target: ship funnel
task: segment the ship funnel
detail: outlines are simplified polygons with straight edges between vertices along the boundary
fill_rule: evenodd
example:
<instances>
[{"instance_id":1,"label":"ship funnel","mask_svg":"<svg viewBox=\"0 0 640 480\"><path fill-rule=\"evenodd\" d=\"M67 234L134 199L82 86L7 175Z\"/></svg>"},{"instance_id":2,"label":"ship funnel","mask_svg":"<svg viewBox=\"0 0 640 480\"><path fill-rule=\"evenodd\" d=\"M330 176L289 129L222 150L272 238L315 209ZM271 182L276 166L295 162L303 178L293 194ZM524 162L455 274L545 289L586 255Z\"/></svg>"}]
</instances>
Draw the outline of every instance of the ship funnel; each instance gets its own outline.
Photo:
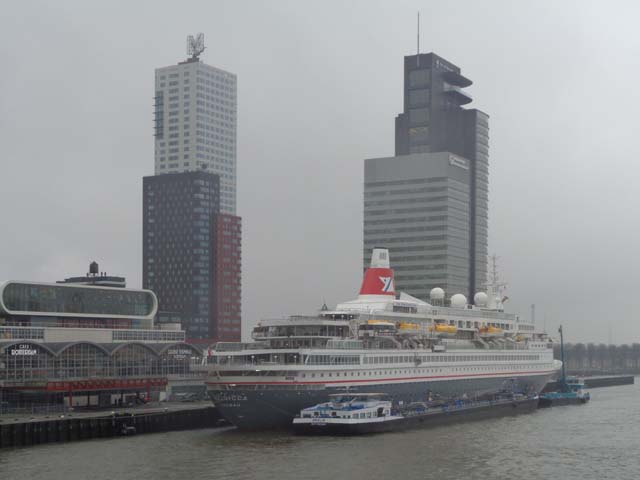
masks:
<instances>
[{"instance_id":1,"label":"ship funnel","mask_svg":"<svg viewBox=\"0 0 640 480\"><path fill-rule=\"evenodd\" d=\"M379 248L374 248L372 252L371 262L370 267L373 268L390 268L389 257L389 253L387 249Z\"/></svg>"},{"instance_id":2,"label":"ship funnel","mask_svg":"<svg viewBox=\"0 0 640 480\"><path fill-rule=\"evenodd\" d=\"M360 293L360 295L382 295L395 297L394 275L393 271L389 266L389 253L387 249L378 248L374 248L372 254L370 267L365 273Z\"/></svg>"}]
</instances>

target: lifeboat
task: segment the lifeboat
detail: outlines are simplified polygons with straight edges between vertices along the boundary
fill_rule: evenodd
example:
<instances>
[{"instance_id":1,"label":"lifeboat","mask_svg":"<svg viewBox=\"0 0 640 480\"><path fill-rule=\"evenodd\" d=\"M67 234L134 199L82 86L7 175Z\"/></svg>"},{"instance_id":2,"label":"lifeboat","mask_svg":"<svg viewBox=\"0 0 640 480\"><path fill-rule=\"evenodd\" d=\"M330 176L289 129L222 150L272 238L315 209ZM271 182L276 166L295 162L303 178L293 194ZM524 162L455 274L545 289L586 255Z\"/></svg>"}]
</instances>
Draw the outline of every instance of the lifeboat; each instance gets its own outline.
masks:
<instances>
[{"instance_id":1,"label":"lifeboat","mask_svg":"<svg viewBox=\"0 0 640 480\"><path fill-rule=\"evenodd\" d=\"M416 323L404 322L400 322L398 326L399 330L419 330L419 325Z\"/></svg>"},{"instance_id":2,"label":"lifeboat","mask_svg":"<svg viewBox=\"0 0 640 480\"><path fill-rule=\"evenodd\" d=\"M372 319L373 320L368 320L367 323L369 325L377 325L391 327L395 328L395 323L384 320L380 320Z\"/></svg>"},{"instance_id":3,"label":"lifeboat","mask_svg":"<svg viewBox=\"0 0 640 480\"><path fill-rule=\"evenodd\" d=\"M499 328L491 326L487 326L489 327L483 327L479 329L480 334L483 335L487 336L496 335L501 335L503 332L503 330Z\"/></svg>"},{"instance_id":4,"label":"lifeboat","mask_svg":"<svg viewBox=\"0 0 640 480\"><path fill-rule=\"evenodd\" d=\"M437 324L431 327L430 326L430 331L438 333L446 333L453 334L457 333L457 327L451 325L441 324Z\"/></svg>"}]
</instances>

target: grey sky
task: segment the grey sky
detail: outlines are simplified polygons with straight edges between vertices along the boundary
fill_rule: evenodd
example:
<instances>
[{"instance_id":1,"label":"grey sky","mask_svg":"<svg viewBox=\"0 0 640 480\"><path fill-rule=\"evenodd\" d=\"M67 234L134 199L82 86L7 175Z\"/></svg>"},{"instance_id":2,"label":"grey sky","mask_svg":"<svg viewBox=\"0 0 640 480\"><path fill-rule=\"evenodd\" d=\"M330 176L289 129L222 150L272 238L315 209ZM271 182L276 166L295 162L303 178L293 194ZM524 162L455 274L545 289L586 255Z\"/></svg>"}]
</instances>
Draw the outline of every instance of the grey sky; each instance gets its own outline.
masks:
<instances>
[{"instance_id":1,"label":"grey sky","mask_svg":"<svg viewBox=\"0 0 640 480\"><path fill-rule=\"evenodd\" d=\"M607 341L610 330L614 343L640 341L640 326L634 306L640 279L638 178L640 174L637 112L640 106L640 35L637 30L638 2L534 1L247 2L238 0L194 2L4 2L0 25L0 200L3 229L0 233L0 278L50 281L85 272L89 261L96 258L107 272L126 276L131 287L141 286L141 176L153 174L152 104L154 69L185 59L185 35L203 31L207 47L203 61L238 74L238 214L243 217L243 317L246 333L257 318L312 312L326 299L329 305L356 296L361 276L363 158L393 155L394 116L401 111L403 55L415 53L415 13L422 11L422 51L432 51L457 64L472 81L473 106L490 114L490 251L500 255L501 272L510 285L511 309L528 318L530 304L535 301L540 324L546 315L548 331L562 322L571 341Z\"/></svg>"}]
</instances>

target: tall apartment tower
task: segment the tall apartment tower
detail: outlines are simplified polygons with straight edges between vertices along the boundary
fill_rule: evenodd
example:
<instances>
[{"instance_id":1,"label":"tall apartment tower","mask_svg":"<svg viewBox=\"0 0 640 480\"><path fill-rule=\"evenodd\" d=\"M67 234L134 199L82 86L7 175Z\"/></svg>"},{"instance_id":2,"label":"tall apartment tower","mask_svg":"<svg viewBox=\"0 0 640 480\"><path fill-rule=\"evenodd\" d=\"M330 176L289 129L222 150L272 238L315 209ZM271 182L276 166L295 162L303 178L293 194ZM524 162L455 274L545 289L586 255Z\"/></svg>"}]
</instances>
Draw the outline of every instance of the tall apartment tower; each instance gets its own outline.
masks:
<instances>
[{"instance_id":1,"label":"tall apartment tower","mask_svg":"<svg viewBox=\"0 0 640 480\"><path fill-rule=\"evenodd\" d=\"M236 81L235 75L202 63L198 56L205 50L201 33L196 40L189 36L188 42L190 58L176 65L157 69L155 75L155 175L143 178L143 285L156 293L159 305L158 322L181 323L189 341L206 344L218 341L239 341L241 337L241 218L236 215Z\"/></svg>"},{"instance_id":2,"label":"tall apartment tower","mask_svg":"<svg viewBox=\"0 0 640 480\"><path fill-rule=\"evenodd\" d=\"M236 214L236 181L237 175L236 156L237 96L235 75L212 66L202 63L197 54L176 65L159 68L155 71L155 175L180 172L202 170L220 175L220 208L223 213Z\"/></svg>"},{"instance_id":3,"label":"tall apartment tower","mask_svg":"<svg viewBox=\"0 0 640 480\"><path fill-rule=\"evenodd\" d=\"M388 246L395 271L397 289L427 300L429 290L435 286L444 288L448 295L464 293L471 298L486 283L488 244L488 115L478 110L462 108L473 100L463 89L473 83L461 74L460 68L432 53L404 57L404 111L395 118L395 157L367 160L365 164L364 261L366 266L372 246Z\"/></svg>"}]
</instances>

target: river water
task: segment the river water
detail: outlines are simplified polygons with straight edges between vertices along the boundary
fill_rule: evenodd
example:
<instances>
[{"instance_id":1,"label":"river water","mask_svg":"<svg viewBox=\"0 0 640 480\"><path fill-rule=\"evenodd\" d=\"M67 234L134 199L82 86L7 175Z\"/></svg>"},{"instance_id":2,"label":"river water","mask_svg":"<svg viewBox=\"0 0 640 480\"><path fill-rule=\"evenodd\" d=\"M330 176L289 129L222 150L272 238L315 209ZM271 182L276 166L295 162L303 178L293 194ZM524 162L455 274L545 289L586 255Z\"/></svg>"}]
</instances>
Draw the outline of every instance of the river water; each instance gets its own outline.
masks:
<instances>
[{"instance_id":1,"label":"river water","mask_svg":"<svg viewBox=\"0 0 640 480\"><path fill-rule=\"evenodd\" d=\"M640 479L640 384L591 390L592 400L588 405L557 407L515 417L482 421L428 429L357 437L298 437L284 433L244 433L229 429L202 430L49 445L0 451L0 479L94 480L233 479L297 480L306 479L392 479L547 479L551 480L590 479Z\"/></svg>"}]
</instances>

